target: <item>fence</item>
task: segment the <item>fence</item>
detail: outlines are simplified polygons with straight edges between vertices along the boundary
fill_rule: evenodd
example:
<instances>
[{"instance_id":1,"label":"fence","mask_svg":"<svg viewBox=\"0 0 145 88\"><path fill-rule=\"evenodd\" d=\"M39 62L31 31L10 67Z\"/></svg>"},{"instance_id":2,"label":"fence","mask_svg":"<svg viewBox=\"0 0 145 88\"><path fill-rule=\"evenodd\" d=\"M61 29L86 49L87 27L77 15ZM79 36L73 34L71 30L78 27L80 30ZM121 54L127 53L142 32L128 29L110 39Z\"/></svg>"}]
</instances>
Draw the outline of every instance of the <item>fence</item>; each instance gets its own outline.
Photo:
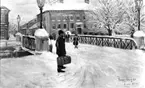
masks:
<instances>
[{"instance_id":1,"label":"fence","mask_svg":"<svg viewBox=\"0 0 145 88\"><path fill-rule=\"evenodd\" d=\"M133 40L135 39L129 38L122 38L116 37L118 38L114 37L106 36L107 37L101 36L96 36L82 35L77 36L79 37L79 43L88 44L100 46L104 46L117 48L124 49L131 49L129 50L134 49L138 48L137 47L137 45L135 41ZM72 43L74 35L71 35L70 40Z\"/></svg>"},{"instance_id":2,"label":"fence","mask_svg":"<svg viewBox=\"0 0 145 88\"><path fill-rule=\"evenodd\" d=\"M125 37L127 38L120 37L122 38L117 37L103 36L94 36L90 35L92 36L86 35L80 35L78 36L79 38L79 43L88 44L100 46L115 47L113 48L127 49L131 50L132 49L137 49L137 45L134 39L130 38ZM34 36L23 36L22 41L22 43L23 47L24 47L30 50L35 51L36 47L35 38ZM73 42L74 35L71 35L70 38L70 42Z\"/></svg>"},{"instance_id":3,"label":"fence","mask_svg":"<svg viewBox=\"0 0 145 88\"><path fill-rule=\"evenodd\" d=\"M33 36L26 36L28 35L22 37L22 46L33 51L35 51L36 46L35 41L35 37Z\"/></svg>"}]
</instances>

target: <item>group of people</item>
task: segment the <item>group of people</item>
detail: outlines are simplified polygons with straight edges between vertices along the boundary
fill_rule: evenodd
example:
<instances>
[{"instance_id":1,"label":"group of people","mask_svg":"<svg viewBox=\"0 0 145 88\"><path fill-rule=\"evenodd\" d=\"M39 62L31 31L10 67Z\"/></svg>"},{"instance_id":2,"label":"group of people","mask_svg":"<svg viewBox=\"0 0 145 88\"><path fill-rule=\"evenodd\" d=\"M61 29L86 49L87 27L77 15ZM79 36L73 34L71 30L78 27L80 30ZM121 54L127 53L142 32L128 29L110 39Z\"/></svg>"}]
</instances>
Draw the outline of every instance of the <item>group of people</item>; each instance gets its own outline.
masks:
<instances>
[{"instance_id":1,"label":"group of people","mask_svg":"<svg viewBox=\"0 0 145 88\"><path fill-rule=\"evenodd\" d=\"M56 41L56 45L55 43L56 49L56 53L58 56L59 57L66 56L65 42L66 40L68 37L68 35L66 39L66 36L65 34L64 31L60 30L59 29L58 34L59 35ZM75 36L73 40L73 45L74 43L75 48L79 48L77 47L78 43L78 37L76 33ZM67 68L66 67L62 65L63 66L58 65L57 67L57 71L60 72L66 72L61 69L63 69ZM68 41L69 40L67 40L67 41Z\"/></svg>"}]
</instances>

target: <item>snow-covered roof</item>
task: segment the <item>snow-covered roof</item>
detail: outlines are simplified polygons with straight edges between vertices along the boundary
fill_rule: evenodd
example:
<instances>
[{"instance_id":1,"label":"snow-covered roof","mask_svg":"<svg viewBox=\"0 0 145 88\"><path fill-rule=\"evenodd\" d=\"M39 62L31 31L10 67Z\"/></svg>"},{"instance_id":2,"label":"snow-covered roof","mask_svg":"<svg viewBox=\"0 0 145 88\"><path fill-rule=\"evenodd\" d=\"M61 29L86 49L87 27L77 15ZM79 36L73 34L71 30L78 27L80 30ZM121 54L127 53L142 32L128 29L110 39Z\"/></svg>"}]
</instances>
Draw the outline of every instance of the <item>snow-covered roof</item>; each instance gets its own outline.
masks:
<instances>
[{"instance_id":1,"label":"snow-covered roof","mask_svg":"<svg viewBox=\"0 0 145 88\"><path fill-rule=\"evenodd\" d=\"M88 10L89 7L90 9L91 5L84 2L84 0L77 0L79 1L75 0L64 0L64 2L62 3L56 3L52 5L48 4L45 4L44 8L44 12L46 10Z\"/></svg>"}]
</instances>

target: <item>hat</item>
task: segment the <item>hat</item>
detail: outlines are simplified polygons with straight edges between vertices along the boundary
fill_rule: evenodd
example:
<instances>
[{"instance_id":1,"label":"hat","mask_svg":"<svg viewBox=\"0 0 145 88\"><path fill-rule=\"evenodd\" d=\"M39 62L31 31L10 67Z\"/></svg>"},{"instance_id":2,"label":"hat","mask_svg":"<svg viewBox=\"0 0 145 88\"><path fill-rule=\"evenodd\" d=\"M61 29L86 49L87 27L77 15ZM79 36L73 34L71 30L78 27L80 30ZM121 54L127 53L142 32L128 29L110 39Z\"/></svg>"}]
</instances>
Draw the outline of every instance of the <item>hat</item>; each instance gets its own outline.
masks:
<instances>
[{"instance_id":1,"label":"hat","mask_svg":"<svg viewBox=\"0 0 145 88\"><path fill-rule=\"evenodd\" d=\"M58 33L59 35L65 33L61 30L59 30Z\"/></svg>"}]
</instances>

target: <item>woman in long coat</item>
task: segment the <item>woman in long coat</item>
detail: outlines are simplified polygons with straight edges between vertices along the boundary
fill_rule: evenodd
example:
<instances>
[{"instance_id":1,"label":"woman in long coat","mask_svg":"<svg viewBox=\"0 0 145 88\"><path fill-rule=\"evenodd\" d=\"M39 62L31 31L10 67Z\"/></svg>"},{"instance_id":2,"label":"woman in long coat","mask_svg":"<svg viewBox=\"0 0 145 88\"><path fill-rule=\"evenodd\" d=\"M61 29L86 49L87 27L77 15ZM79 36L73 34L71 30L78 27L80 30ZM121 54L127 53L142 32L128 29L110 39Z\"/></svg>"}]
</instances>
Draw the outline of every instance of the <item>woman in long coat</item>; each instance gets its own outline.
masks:
<instances>
[{"instance_id":1,"label":"woman in long coat","mask_svg":"<svg viewBox=\"0 0 145 88\"><path fill-rule=\"evenodd\" d=\"M66 55L65 44L65 35L63 31L61 30L57 33L59 33L59 36L56 41L56 52L59 57L61 56L65 56Z\"/></svg>"},{"instance_id":2,"label":"woman in long coat","mask_svg":"<svg viewBox=\"0 0 145 88\"><path fill-rule=\"evenodd\" d=\"M65 35L63 31L61 30L60 29L58 33L59 35L59 36L56 41L56 54L59 56L57 57L66 56L65 43ZM62 65L58 65L57 71L60 72L66 72L62 70L62 69L66 68Z\"/></svg>"}]
</instances>

